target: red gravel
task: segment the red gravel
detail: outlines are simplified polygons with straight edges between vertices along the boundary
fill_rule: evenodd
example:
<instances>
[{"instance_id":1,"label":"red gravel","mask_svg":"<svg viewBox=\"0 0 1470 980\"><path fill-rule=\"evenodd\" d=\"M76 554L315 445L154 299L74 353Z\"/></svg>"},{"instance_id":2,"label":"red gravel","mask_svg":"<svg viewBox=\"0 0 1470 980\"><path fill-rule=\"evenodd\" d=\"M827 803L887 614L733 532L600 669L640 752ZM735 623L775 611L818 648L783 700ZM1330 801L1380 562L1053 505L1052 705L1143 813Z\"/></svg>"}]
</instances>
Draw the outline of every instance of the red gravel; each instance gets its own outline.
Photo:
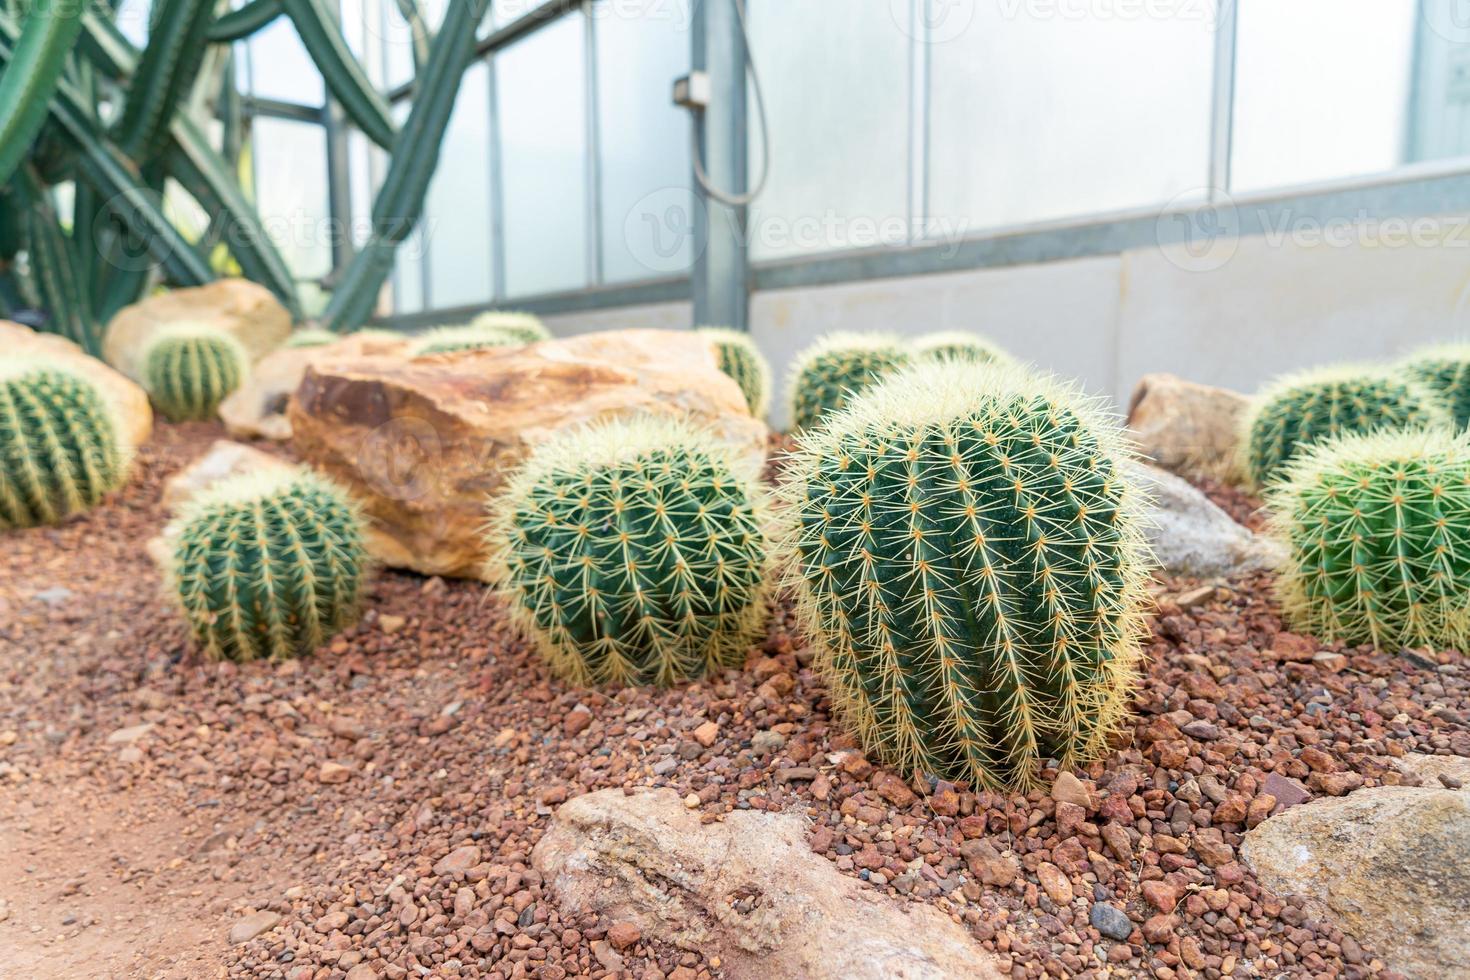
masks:
<instances>
[{"instance_id":1,"label":"red gravel","mask_svg":"<svg viewBox=\"0 0 1470 980\"><path fill-rule=\"evenodd\" d=\"M696 796L709 820L734 807L801 811L813 819L812 848L901 901L929 901L956 916L1018 976L1368 976L1383 972L1373 954L1291 902L1263 892L1236 857L1243 830L1264 816L1266 780L1290 779L1315 796L1403 780L1393 761L1407 751L1470 754L1470 689L1462 657L1442 653L1437 665L1357 649L1313 662L1319 644L1281 632L1264 576L1209 589L1186 581L1165 583L1133 740L1061 795L1000 796L945 784L908 784L864 759L829 720L827 700L783 606L746 670L672 691L577 691L552 681L479 586L385 571L372 586L364 622L306 661L238 666L198 661L142 549L163 519L156 503L161 478L204 449L217 432L209 426L163 427L143 455L141 476L113 502L61 528L7 534L0 567L0 839L31 840L44 815L63 823L76 804L159 819L160 833L213 834L207 844L144 876L178 886L136 884L116 867L119 842L96 828L69 850L92 878L123 882L166 914L205 914L214 966L206 975L156 958L123 975L333 978L607 976L614 949L629 977L719 977L718 963L589 918L563 918L528 859L560 801L599 787L667 785ZM10 941L40 941L2 911L32 873L0 865L0 974ZM1134 925L1126 942L1103 938L1088 922L1094 901L1120 908ZM278 913L280 924L237 946L225 939L234 924L256 910ZM67 927L44 923L61 948L106 927L84 914ZM155 727L132 743L108 743L110 732L148 722ZM34 596L59 585L76 593L51 606Z\"/></svg>"}]
</instances>

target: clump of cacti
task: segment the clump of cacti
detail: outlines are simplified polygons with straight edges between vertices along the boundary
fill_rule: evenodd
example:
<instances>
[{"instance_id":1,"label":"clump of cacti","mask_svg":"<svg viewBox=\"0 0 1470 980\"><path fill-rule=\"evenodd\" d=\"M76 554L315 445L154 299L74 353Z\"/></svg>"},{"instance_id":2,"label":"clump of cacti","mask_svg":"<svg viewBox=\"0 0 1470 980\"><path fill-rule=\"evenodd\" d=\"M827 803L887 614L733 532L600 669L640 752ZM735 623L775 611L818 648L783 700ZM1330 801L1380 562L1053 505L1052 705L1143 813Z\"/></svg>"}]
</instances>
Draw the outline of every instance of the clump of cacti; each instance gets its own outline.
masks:
<instances>
[{"instance_id":1,"label":"clump of cacti","mask_svg":"<svg viewBox=\"0 0 1470 980\"><path fill-rule=\"evenodd\" d=\"M450 353L459 351L522 346L525 341L500 328L466 325L441 327L426 331L414 339L413 356Z\"/></svg>"},{"instance_id":2,"label":"clump of cacti","mask_svg":"<svg viewBox=\"0 0 1470 980\"><path fill-rule=\"evenodd\" d=\"M523 344L528 344L551 339L551 334L539 317L529 313L516 311L488 311L475 316L469 325L474 328L496 330L501 332Z\"/></svg>"},{"instance_id":3,"label":"clump of cacti","mask_svg":"<svg viewBox=\"0 0 1470 980\"><path fill-rule=\"evenodd\" d=\"M1418 350L1399 365L1406 376L1434 393L1451 416L1455 425L1461 428L1470 427L1470 344L1449 344Z\"/></svg>"},{"instance_id":4,"label":"clump of cacti","mask_svg":"<svg viewBox=\"0 0 1470 980\"><path fill-rule=\"evenodd\" d=\"M163 330L149 342L142 359L145 387L156 406L171 421L207 420L214 417L220 403L242 383L248 370L249 357L241 343L232 336L218 329L181 325Z\"/></svg>"},{"instance_id":5,"label":"clump of cacti","mask_svg":"<svg viewBox=\"0 0 1470 980\"><path fill-rule=\"evenodd\" d=\"M1242 420L1240 468L1257 489L1268 486L1296 454L1312 444L1343 435L1448 423L1449 415L1432 393L1406 377L1376 367L1343 365L1306 371L1281 377L1256 395Z\"/></svg>"},{"instance_id":6,"label":"clump of cacti","mask_svg":"<svg viewBox=\"0 0 1470 980\"><path fill-rule=\"evenodd\" d=\"M342 490L324 478L306 471L284 468L280 471L249 473L223 481L191 501L169 532L175 542L169 575L181 607L199 645L210 657L244 661L265 658L277 659L307 654L357 618L367 563L362 520L356 506Z\"/></svg>"},{"instance_id":7,"label":"clump of cacti","mask_svg":"<svg viewBox=\"0 0 1470 980\"><path fill-rule=\"evenodd\" d=\"M127 475L127 448L122 445L117 419L101 392L90 382L59 365L15 359L0 370L0 528L6 529L51 524L96 505L106 493L124 484Z\"/></svg>"},{"instance_id":8,"label":"clump of cacti","mask_svg":"<svg viewBox=\"0 0 1470 980\"><path fill-rule=\"evenodd\" d=\"M740 663L766 616L767 552L764 492L724 445L684 421L653 417L594 423L561 435L539 446L492 505L487 537L490 577L511 608L513 620L531 637L556 675L574 684L671 684Z\"/></svg>"},{"instance_id":9,"label":"clump of cacti","mask_svg":"<svg viewBox=\"0 0 1470 980\"><path fill-rule=\"evenodd\" d=\"M767 361L747 332L721 327L705 326L696 329L712 342L722 371L735 381L744 395L750 412L755 418L764 418L769 408L770 386L770 370Z\"/></svg>"},{"instance_id":10,"label":"clump of cacti","mask_svg":"<svg viewBox=\"0 0 1470 980\"><path fill-rule=\"evenodd\" d=\"M1276 581L1285 619L1294 629L1347 643L1369 642L1392 651L1408 645L1463 649L1470 640L1470 434L1443 429L1387 431L1345 437L1312 446L1293 460L1268 496L1272 532L1286 547L1289 555Z\"/></svg>"},{"instance_id":11,"label":"clump of cacti","mask_svg":"<svg viewBox=\"0 0 1470 980\"><path fill-rule=\"evenodd\" d=\"M889 334L836 332L823 337L797 355L790 373L790 412L793 429L803 429L817 425L827 416L841 409L853 395L859 394L887 375L908 365L911 358L897 337Z\"/></svg>"},{"instance_id":12,"label":"clump of cacti","mask_svg":"<svg viewBox=\"0 0 1470 980\"><path fill-rule=\"evenodd\" d=\"M1006 790L1034 786L1042 759L1057 759L1065 769L1100 757L1125 715L1136 676L1149 559L1136 495L1118 465L1126 455L1117 423L1067 386L1016 367L957 362L918 365L878 384L820 427L801 436L783 485L787 564L798 599L798 622L810 637L839 714L871 753L902 770Z\"/></svg>"},{"instance_id":13,"label":"clump of cacti","mask_svg":"<svg viewBox=\"0 0 1470 980\"><path fill-rule=\"evenodd\" d=\"M307 328L293 331L282 345L286 348L304 348L328 345L341 340L342 336L326 329L316 328Z\"/></svg>"},{"instance_id":14,"label":"clump of cacti","mask_svg":"<svg viewBox=\"0 0 1470 980\"><path fill-rule=\"evenodd\" d=\"M999 346L982 336L964 331L941 331L920 336L914 345L917 358L944 361L967 359L984 363L1011 363L1014 359Z\"/></svg>"}]
</instances>

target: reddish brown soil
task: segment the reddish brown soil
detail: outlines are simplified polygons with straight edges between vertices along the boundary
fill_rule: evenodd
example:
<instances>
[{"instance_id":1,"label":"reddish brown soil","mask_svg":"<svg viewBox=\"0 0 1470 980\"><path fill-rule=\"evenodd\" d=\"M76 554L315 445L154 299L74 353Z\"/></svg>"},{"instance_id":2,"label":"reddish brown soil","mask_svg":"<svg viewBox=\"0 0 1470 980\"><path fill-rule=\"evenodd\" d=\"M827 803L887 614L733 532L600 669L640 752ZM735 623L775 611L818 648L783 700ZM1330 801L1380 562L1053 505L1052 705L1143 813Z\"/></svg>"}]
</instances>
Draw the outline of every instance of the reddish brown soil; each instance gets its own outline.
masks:
<instances>
[{"instance_id":1,"label":"reddish brown soil","mask_svg":"<svg viewBox=\"0 0 1470 980\"><path fill-rule=\"evenodd\" d=\"M746 670L671 691L581 692L552 681L478 586L385 571L373 584L364 622L306 661L241 665L200 662L166 601L143 547L164 519L156 503L162 478L206 447L214 428L164 426L143 454L138 478L112 502L62 527L7 534L0 558L0 928L0 977L548 977L613 975L602 941L611 923L563 916L528 860L560 800L597 788L664 784L695 796L709 820L736 806L797 811L813 820L812 848L899 901L933 902L963 922L1019 976L1370 976L1383 970L1371 951L1260 888L1235 851L1268 773L1298 780L1316 796L1402 780L1394 760L1409 751L1470 755L1470 688L1461 658L1445 654L1436 665L1357 649L1321 664L1288 660L1318 646L1282 633L1263 577L1202 591L1195 582L1166 582L1132 741L1086 773L1095 804L1064 837L1049 795L1005 797L942 784L908 784L863 759L829 719L825 695L783 607ZM720 976L707 956L641 940L622 952L621 976ZM1126 942L1102 938L1088 923L1095 900L1123 909L1136 926ZM468 873L433 871L440 857L472 841L484 856ZM262 909L281 919L254 939L232 945L231 926ZM1076 897L1061 905L1039 885L1042 863L1061 869ZM720 730L707 748L691 735L707 719ZM108 737L139 723L154 726L131 742Z\"/></svg>"}]
</instances>

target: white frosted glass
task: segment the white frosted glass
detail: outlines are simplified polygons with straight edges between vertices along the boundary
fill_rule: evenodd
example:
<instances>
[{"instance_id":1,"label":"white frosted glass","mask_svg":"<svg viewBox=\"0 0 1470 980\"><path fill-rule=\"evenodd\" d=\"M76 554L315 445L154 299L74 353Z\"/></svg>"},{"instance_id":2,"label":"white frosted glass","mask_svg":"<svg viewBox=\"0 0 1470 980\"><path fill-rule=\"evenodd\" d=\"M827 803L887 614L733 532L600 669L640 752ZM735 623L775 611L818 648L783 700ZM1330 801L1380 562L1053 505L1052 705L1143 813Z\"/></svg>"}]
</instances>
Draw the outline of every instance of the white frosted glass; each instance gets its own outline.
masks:
<instances>
[{"instance_id":1,"label":"white frosted glass","mask_svg":"<svg viewBox=\"0 0 1470 980\"><path fill-rule=\"evenodd\" d=\"M330 217L327 186L326 141L324 130L318 125L258 116L251 125L251 143L257 208L269 234L297 279L312 279L327 275L332 265Z\"/></svg>"},{"instance_id":2,"label":"white frosted glass","mask_svg":"<svg viewBox=\"0 0 1470 980\"><path fill-rule=\"evenodd\" d=\"M280 16L269 25L236 46L237 53L243 50L245 56L238 58L240 86L242 90L259 97L312 106L322 106L325 96L324 82L300 41L293 24L286 16Z\"/></svg>"},{"instance_id":3,"label":"white frosted glass","mask_svg":"<svg viewBox=\"0 0 1470 980\"><path fill-rule=\"evenodd\" d=\"M488 66L481 61L465 73L441 150L438 166L427 197L424 227L429 249L430 303L437 308L483 302L492 298L489 103Z\"/></svg>"}]
</instances>

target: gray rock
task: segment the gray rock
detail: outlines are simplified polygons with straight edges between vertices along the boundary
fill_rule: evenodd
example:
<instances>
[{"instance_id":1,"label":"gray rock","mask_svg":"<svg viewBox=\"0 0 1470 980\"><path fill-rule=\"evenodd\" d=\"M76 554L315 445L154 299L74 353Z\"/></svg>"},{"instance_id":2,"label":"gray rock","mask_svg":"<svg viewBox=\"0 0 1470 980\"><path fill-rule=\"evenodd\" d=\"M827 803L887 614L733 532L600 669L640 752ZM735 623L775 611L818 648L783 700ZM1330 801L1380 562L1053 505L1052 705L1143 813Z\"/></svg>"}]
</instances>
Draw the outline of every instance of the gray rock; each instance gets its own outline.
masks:
<instances>
[{"instance_id":1,"label":"gray rock","mask_svg":"<svg viewBox=\"0 0 1470 980\"><path fill-rule=\"evenodd\" d=\"M755 734L752 738L752 751L758 756L770 755L780 750L785 744L785 737L778 732L763 730Z\"/></svg>"},{"instance_id":2,"label":"gray rock","mask_svg":"<svg viewBox=\"0 0 1470 980\"><path fill-rule=\"evenodd\" d=\"M1123 911L1109 904L1098 902L1092 905L1089 916L1090 924L1104 936L1119 941L1126 941L1134 929L1133 923Z\"/></svg>"},{"instance_id":3,"label":"gray rock","mask_svg":"<svg viewBox=\"0 0 1470 980\"><path fill-rule=\"evenodd\" d=\"M237 945L247 942L268 931L281 922L281 916L277 913L266 910L262 910L243 917L236 922L232 927L229 934L229 943Z\"/></svg>"},{"instance_id":4,"label":"gray rock","mask_svg":"<svg viewBox=\"0 0 1470 980\"><path fill-rule=\"evenodd\" d=\"M35 600L53 608L61 605L71 599L74 594L70 589L59 586L55 586L36 592L33 597Z\"/></svg>"},{"instance_id":5,"label":"gray rock","mask_svg":"<svg viewBox=\"0 0 1470 980\"><path fill-rule=\"evenodd\" d=\"M927 905L894 902L873 887L842 874L830 862L814 854L806 842L806 821L798 815L735 810L721 822L706 825L669 789L635 791L631 796L616 788L577 797L561 807L553 824L533 851L533 866L543 875L564 916L595 915L604 921L633 923L644 939L720 957L726 977L768 980L862 980L971 978L977 980L1002 977L994 959L948 916Z\"/></svg>"},{"instance_id":6,"label":"gray rock","mask_svg":"<svg viewBox=\"0 0 1470 980\"><path fill-rule=\"evenodd\" d=\"M1295 806L1271 817L1246 834L1240 853L1264 886L1281 895L1301 895L1310 917L1334 922L1359 941L1373 945L1390 969L1415 977L1470 976L1470 864L1463 857L1470 849L1470 794L1443 789L1384 786Z\"/></svg>"},{"instance_id":7,"label":"gray rock","mask_svg":"<svg viewBox=\"0 0 1470 980\"><path fill-rule=\"evenodd\" d=\"M1123 465L1124 471L1149 500L1147 511L1149 544L1166 573L1202 578L1222 577L1276 567L1281 561L1281 550L1273 541L1254 533L1236 522L1190 483L1159 468L1131 460Z\"/></svg>"}]
</instances>

